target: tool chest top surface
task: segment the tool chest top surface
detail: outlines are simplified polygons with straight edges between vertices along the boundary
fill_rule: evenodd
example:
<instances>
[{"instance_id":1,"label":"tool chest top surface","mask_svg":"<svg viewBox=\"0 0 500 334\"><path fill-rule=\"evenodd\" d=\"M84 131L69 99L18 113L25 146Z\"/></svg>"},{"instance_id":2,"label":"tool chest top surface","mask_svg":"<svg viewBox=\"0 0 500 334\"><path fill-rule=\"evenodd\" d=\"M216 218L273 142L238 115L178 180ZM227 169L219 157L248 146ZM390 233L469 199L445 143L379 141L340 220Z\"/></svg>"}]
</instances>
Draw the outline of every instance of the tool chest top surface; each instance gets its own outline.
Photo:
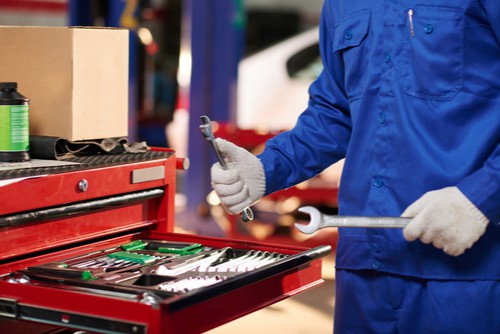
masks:
<instances>
[{"instance_id":1,"label":"tool chest top surface","mask_svg":"<svg viewBox=\"0 0 500 334\"><path fill-rule=\"evenodd\" d=\"M63 161L78 163L76 164L48 167L24 168L5 170L0 171L0 180L38 176L39 175L56 174L74 171L80 171L89 169L137 162L153 160L156 159L167 158L173 155L173 151L156 151L153 150L142 153L131 153L109 154L92 155L70 158Z\"/></svg>"},{"instance_id":2,"label":"tool chest top surface","mask_svg":"<svg viewBox=\"0 0 500 334\"><path fill-rule=\"evenodd\" d=\"M131 181L131 174L136 170L140 170L152 166L159 166L163 164L162 160L170 160L174 153L167 151L151 151L141 154L129 154L101 155L75 158L71 161L79 164L56 167L36 168L25 168L13 170L0 171L1 177L9 177L0 188L0 201L4 204L0 208L0 215L54 206L59 204L125 193L140 189L150 188L151 184ZM175 168L163 168L166 174L156 178L162 180L159 186L165 185L165 180L175 173ZM80 187L80 181L87 183L85 188Z\"/></svg>"}]
</instances>

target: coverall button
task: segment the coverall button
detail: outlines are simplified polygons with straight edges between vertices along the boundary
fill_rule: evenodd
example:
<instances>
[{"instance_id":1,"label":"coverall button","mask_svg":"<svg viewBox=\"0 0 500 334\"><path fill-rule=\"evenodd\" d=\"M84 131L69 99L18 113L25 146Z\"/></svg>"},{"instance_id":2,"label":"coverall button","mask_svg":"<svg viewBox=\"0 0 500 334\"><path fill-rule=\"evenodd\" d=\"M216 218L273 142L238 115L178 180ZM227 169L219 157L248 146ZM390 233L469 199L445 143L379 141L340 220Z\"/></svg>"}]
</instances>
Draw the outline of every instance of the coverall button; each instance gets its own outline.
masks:
<instances>
[{"instance_id":1,"label":"coverall button","mask_svg":"<svg viewBox=\"0 0 500 334\"><path fill-rule=\"evenodd\" d=\"M385 123L386 117L386 113L382 112L381 112L379 113L378 114L378 120L380 124L381 124Z\"/></svg>"},{"instance_id":2,"label":"coverall button","mask_svg":"<svg viewBox=\"0 0 500 334\"><path fill-rule=\"evenodd\" d=\"M391 57L390 55L386 54L383 59L383 60L385 63L389 63L391 61Z\"/></svg>"},{"instance_id":3,"label":"coverall button","mask_svg":"<svg viewBox=\"0 0 500 334\"><path fill-rule=\"evenodd\" d=\"M345 31L344 36L345 39L348 40L352 39L353 35L351 31Z\"/></svg>"},{"instance_id":4,"label":"coverall button","mask_svg":"<svg viewBox=\"0 0 500 334\"><path fill-rule=\"evenodd\" d=\"M427 35L428 34L432 33L434 28L433 29L433 25L431 24L427 24L426 26L425 24L424 31Z\"/></svg>"},{"instance_id":5,"label":"coverall button","mask_svg":"<svg viewBox=\"0 0 500 334\"><path fill-rule=\"evenodd\" d=\"M378 188L382 187L383 183L383 180L379 177L378 177L374 179L373 185Z\"/></svg>"},{"instance_id":6,"label":"coverall button","mask_svg":"<svg viewBox=\"0 0 500 334\"><path fill-rule=\"evenodd\" d=\"M372 243L371 246L371 252L375 253L379 253L381 251L381 247L377 244L376 243Z\"/></svg>"},{"instance_id":7,"label":"coverall button","mask_svg":"<svg viewBox=\"0 0 500 334\"><path fill-rule=\"evenodd\" d=\"M372 267L376 270L380 269L384 267L383 263L377 260L373 262Z\"/></svg>"}]
</instances>

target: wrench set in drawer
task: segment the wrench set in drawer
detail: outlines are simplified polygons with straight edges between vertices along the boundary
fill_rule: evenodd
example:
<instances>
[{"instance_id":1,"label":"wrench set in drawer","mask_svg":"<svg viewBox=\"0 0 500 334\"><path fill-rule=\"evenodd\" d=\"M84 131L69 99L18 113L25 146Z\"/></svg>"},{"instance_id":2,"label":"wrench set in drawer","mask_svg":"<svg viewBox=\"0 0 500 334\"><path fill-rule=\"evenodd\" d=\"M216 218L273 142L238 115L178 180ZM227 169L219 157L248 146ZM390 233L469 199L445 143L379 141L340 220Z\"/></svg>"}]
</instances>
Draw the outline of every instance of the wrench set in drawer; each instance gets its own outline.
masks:
<instances>
[{"instance_id":1,"label":"wrench set in drawer","mask_svg":"<svg viewBox=\"0 0 500 334\"><path fill-rule=\"evenodd\" d=\"M254 272L260 268L286 261L291 255L268 251L241 249L230 247L208 247L199 243L175 242L160 240L136 240L126 244L80 256L28 267L5 276L3 280L12 283L29 284L80 289L79 290L141 300L149 304L213 285L249 272ZM144 299L145 294L149 297Z\"/></svg>"}]
</instances>

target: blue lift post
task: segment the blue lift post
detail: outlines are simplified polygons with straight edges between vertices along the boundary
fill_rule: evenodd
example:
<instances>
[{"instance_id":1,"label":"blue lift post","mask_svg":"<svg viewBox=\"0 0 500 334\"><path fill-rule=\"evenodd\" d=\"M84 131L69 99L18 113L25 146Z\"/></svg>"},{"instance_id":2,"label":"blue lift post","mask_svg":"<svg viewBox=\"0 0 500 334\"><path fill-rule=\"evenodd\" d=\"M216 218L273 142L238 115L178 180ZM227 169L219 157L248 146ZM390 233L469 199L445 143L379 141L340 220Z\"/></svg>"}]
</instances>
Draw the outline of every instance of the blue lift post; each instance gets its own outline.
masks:
<instances>
[{"instance_id":1,"label":"blue lift post","mask_svg":"<svg viewBox=\"0 0 500 334\"><path fill-rule=\"evenodd\" d=\"M184 181L184 190L187 200L187 217L197 217L198 223L203 224L203 217L208 214L208 207L206 199L211 190L210 179L210 169L216 158L208 143L204 140L199 129L201 123L200 116L207 115L214 121L227 122L235 122L237 70L243 51L244 39L244 16L242 0L214 0L208 1L186 0L184 18L190 22L191 32L192 69L191 76L189 115L188 156L191 162ZM199 226L204 234L217 234L216 230L212 231ZM209 220L209 216L204 217Z\"/></svg>"},{"instance_id":2,"label":"blue lift post","mask_svg":"<svg viewBox=\"0 0 500 334\"><path fill-rule=\"evenodd\" d=\"M187 21L191 32L191 43L192 61L189 111L190 117L188 141L188 157L190 161L190 168L184 174L183 190L187 199L186 213L190 220L189 225L202 234L218 235L221 231L206 223L209 218L206 211L208 207L206 198L211 190L210 179L210 167L217 159L208 144L203 138L199 129L201 115L207 115L213 120L223 122L235 122L237 69L244 50L244 21L243 0L183 0L183 20ZM129 140L134 141L137 134L136 102L137 96L137 69L136 65L137 51L134 46L138 41L135 29L138 1L109 0L105 26L130 28L129 109ZM69 0L69 25L93 25L92 6L93 2L85 0Z\"/></svg>"}]
</instances>

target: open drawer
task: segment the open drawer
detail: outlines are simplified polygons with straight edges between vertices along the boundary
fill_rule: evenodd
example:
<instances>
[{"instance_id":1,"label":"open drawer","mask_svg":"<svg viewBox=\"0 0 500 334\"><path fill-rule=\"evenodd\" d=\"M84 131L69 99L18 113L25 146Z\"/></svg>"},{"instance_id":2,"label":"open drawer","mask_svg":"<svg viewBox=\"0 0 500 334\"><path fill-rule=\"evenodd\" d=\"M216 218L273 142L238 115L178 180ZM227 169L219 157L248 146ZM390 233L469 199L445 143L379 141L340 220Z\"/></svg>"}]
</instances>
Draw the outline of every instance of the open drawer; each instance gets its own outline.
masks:
<instances>
[{"instance_id":1,"label":"open drawer","mask_svg":"<svg viewBox=\"0 0 500 334\"><path fill-rule=\"evenodd\" d=\"M3 274L0 280L0 315L6 318L36 322L102 333L200 333L264 307L322 283L321 274L321 257L330 253L330 246L322 246L307 250L298 248L171 233L157 233L151 232L123 236L33 258L20 264L15 270Z\"/></svg>"}]
</instances>

